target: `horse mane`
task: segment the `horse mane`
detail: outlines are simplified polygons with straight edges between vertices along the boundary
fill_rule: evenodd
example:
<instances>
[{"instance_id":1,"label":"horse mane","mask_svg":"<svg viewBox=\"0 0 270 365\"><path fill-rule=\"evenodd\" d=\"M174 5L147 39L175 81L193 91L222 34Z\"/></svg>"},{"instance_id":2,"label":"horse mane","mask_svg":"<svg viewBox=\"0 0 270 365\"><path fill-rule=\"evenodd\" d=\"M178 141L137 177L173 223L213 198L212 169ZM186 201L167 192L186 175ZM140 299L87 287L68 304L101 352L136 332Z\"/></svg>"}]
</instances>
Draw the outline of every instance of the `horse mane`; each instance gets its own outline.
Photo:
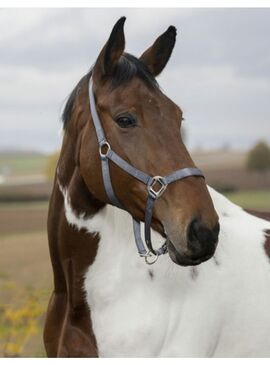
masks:
<instances>
[{"instance_id":1,"label":"horse mane","mask_svg":"<svg viewBox=\"0 0 270 365\"><path fill-rule=\"evenodd\" d=\"M124 53L121 57L111 77L111 84L112 90L131 81L133 77L137 77L143 81L149 88L155 89L159 89L159 86L155 78L150 71L147 66L143 61L128 53ZM62 115L62 119L64 130L68 125L69 121L71 118L73 108L77 94L78 89L81 88L84 83L89 80L92 72L93 66L88 73L82 78L72 91L65 105Z\"/></svg>"}]
</instances>

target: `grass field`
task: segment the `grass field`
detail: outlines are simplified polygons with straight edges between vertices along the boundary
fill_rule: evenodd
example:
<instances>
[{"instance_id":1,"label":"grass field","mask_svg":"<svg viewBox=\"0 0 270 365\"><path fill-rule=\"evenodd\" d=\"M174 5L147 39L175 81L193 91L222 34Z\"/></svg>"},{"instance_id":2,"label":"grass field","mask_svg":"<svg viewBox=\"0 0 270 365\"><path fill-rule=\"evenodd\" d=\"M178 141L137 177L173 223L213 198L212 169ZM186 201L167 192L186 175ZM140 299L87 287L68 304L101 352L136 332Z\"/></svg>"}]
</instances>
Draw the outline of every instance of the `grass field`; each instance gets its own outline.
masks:
<instances>
[{"instance_id":1,"label":"grass field","mask_svg":"<svg viewBox=\"0 0 270 365\"><path fill-rule=\"evenodd\" d=\"M270 190L265 190L255 191L251 190L253 191L242 191L230 193L225 194L230 200L239 205L245 208L253 209L263 211L270 211Z\"/></svg>"},{"instance_id":2,"label":"grass field","mask_svg":"<svg viewBox=\"0 0 270 365\"><path fill-rule=\"evenodd\" d=\"M0 259L0 356L15 357L21 356L26 357L36 357L45 356L44 348L42 338L42 333L45 313L52 286L52 272L50 264L47 240L45 228L46 224L47 207L47 203L29 203L27 204L0 204L0 248L1 252Z\"/></svg>"},{"instance_id":3,"label":"grass field","mask_svg":"<svg viewBox=\"0 0 270 365\"><path fill-rule=\"evenodd\" d=\"M0 172L8 172L9 175L32 175L39 174L44 172L48 157L45 155L37 153L33 153L29 152L30 153L22 152L18 153L14 152L15 153L0 153Z\"/></svg>"}]
</instances>

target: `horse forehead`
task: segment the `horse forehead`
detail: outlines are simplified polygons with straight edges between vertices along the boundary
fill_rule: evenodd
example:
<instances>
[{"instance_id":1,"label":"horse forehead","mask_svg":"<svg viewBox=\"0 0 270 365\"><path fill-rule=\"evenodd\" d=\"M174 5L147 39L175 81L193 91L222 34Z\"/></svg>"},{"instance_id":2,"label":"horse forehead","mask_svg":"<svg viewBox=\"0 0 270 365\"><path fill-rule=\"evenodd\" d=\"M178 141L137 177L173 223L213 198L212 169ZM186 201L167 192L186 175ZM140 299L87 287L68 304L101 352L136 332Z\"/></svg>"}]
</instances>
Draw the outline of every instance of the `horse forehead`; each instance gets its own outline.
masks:
<instances>
[{"instance_id":1,"label":"horse forehead","mask_svg":"<svg viewBox=\"0 0 270 365\"><path fill-rule=\"evenodd\" d=\"M178 116L181 112L181 109L175 104L173 100L166 96L160 89L150 88L141 81L138 82L132 86L131 84L129 88L124 89L122 93L118 96L123 100L132 103L133 103L146 112L151 113L157 112L158 113L162 112L164 115L166 114L171 116L174 115Z\"/></svg>"},{"instance_id":2,"label":"horse forehead","mask_svg":"<svg viewBox=\"0 0 270 365\"><path fill-rule=\"evenodd\" d=\"M153 122L156 129L159 124L164 133L166 133L166 128L164 132L164 121L180 121L182 110L170 99L158 89L150 88L141 81L136 79L128 84L122 85L112 90L109 85L102 90L97 99L97 105L100 112L108 113L108 110L111 114L116 115L119 113L128 111L136 114L149 122Z\"/></svg>"},{"instance_id":3,"label":"horse forehead","mask_svg":"<svg viewBox=\"0 0 270 365\"><path fill-rule=\"evenodd\" d=\"M152 103L157 104L164 101L164 95L160 92L158 88L152 88L147 86L143 81L136 77L135 77L128 83L124 83L124 84L112 89L109 84L104 87L99 96L97 102L102 105L113 105L120 102L122 103L133 104L139 103L141 105L146 104L150 99Z\"/></svg>"}]
</instances>

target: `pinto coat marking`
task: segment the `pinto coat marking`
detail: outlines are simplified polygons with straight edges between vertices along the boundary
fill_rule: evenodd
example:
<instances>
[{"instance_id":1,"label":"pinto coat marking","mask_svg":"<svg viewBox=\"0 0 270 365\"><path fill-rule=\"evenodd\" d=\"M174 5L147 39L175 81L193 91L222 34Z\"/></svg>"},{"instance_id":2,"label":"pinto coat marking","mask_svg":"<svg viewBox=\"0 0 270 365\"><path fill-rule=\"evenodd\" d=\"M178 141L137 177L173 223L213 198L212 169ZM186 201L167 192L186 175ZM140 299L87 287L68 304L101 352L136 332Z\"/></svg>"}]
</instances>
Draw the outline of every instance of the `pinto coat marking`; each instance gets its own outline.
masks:
<instances>
[{"instance_id":1,"label":"pinto coat marking","mask_svg":"<svg viewBox=\"0 0 270 365\"><path fill-rule=\"evenodd\" d=\"M210 188L209 188L215 207L221 218L221 230L218 248L214 258L196 268L198 273L195 282L191 275L192 268L183 268L173 264L167 255L159 258L158 262L151 267L155 280L149 277L149 267L136 254L129 214L111 206L107 206L92 219L78 218L70 206L67 193L65 195L65 208L68 221L79 229L83 227L92 232L99 232L100 240L96 258L87 271L84 284L87 302L91 311L92 326L96 338L99 356L110 357L200 357L208 356L228 357L262 357L270 355L270 340L268 335L270 328L270 314L268 309L270 304L270 270L269 261L264 251L265 231L270 228L270 224L247 213ZM158 245L163 239L153 231L154 238Z\"/></svg>"}]
</instances>

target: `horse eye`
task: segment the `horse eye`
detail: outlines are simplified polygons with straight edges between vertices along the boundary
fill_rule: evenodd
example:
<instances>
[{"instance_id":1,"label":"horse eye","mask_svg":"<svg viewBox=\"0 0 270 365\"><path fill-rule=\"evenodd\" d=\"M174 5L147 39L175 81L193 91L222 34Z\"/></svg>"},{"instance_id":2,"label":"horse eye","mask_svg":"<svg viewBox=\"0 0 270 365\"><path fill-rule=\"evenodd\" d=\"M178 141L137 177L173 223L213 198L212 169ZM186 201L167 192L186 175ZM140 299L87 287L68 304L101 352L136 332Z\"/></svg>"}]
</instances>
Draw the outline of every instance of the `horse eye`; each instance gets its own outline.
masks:
<instances>
[{"instance_id":1,"label":"horse eye","mask_svg":"<svg viewBox=\"0 0 270 365\"><path fill-rule=\"evenodd\" d=\"M135 127L137 123L134 117L130 115L131 116L122 116L117 118L116 121L118 125L122 128L126 128Z\"/></svg>"}]
</instances>

